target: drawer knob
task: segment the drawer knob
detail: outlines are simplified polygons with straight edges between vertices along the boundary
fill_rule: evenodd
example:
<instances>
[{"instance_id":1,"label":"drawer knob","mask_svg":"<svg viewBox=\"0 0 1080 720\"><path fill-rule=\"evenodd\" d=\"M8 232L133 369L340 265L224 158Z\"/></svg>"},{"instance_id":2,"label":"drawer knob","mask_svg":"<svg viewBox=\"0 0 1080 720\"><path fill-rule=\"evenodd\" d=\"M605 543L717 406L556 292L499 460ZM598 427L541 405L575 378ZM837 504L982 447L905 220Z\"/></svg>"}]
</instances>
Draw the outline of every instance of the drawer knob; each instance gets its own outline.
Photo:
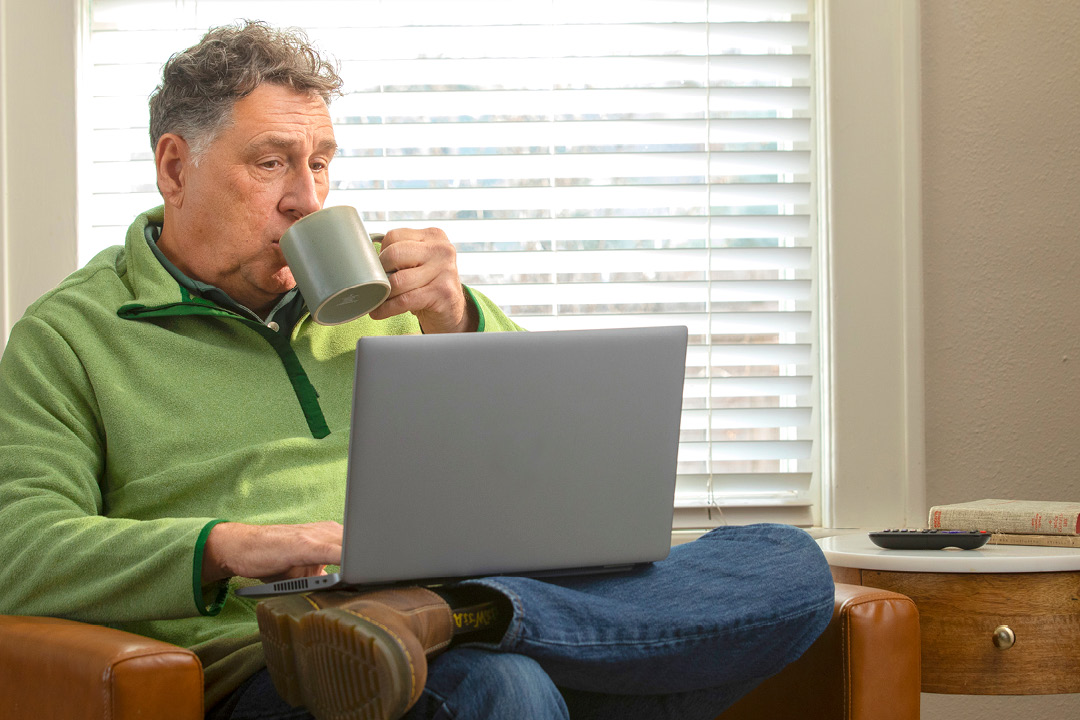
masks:
<instances>
[{"instance_id":1,"label":"drawer knob","mask_svg":"<svg viewBox=\"0 0 1080 720\"><path fill-rule=\"evenodd\" d=\"M993 643L998 649L1005 650L1009 649L1014 645L1016 638L1014 631L1007 625L1000 625L993 631Z\"/></svg>"}]
</instances>

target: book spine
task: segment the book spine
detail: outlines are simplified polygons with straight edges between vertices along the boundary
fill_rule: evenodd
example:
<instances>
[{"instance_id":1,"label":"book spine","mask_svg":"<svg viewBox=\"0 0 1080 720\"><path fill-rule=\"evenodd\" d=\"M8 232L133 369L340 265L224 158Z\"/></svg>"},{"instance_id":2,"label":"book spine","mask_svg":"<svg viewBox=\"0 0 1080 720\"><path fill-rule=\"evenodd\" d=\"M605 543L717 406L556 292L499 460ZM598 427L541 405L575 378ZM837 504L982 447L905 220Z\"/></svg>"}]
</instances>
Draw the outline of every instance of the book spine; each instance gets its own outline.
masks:
<instances>
[{"instance_id":1,"label":"book spine","mask_svg":"<svg viewBox=\"0 0 1080 720\"><path fill-rule=\"evenodd\" d=\"M972 508L941 506L934 506L930 512L930 529L970 530L984 530L991 533L1026 534L1036 534L1070 536L1080 535L1080 513L1042 512L1018 512L1005 508Z\"/></svg>"},{"instance_id":2,"label":"book spine","mask_svg":"<svg viewBox=\"0 0 1080 720\"><path fill-rule=\"evenodd\" d=\"M1010 534L997 533L992 534L988 542L991 544L1012 545L1057 547L1080 548L1080 536L1056 535Z\"/></svg>"}]
</instances>

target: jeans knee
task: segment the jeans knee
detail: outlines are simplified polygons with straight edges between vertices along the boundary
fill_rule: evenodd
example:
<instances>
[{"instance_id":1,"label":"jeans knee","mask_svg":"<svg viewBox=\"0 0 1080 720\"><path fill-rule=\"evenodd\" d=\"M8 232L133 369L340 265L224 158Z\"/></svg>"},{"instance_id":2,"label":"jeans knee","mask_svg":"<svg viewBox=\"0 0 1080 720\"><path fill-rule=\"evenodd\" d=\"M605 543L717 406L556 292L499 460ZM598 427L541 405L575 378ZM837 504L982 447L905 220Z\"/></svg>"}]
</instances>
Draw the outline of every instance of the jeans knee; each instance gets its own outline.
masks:
<instances>
[{"instance_id":1,"label":"jeans knee","mask_svg":"<svg viewBox=\"0 0 1080 720\"><path fill-rule=\"evenodd\" d=\"M757 558L762 576L771 578L768 584L788 588L788 594L798 598L816 600L832 596L833 581L826 558L814 539L805 531L791 526L762 524L745 528L762 532L761 553Z\"/></svg>"},{"instance_id":2,"label":"jeans knee","mask_svg":"<svg viewBox=\"0 0 1080 720\"><path fill-rule=\"evenodd\" d=\"M428 708L415 715L410 713L408 718L448 718L467 719L528 718L538 720L569 720L569 714L561 694L547 674L535 660L524 656L464 647L445 653L432 663L424 696L417 705Z\"/></svg>"}]
</instances>

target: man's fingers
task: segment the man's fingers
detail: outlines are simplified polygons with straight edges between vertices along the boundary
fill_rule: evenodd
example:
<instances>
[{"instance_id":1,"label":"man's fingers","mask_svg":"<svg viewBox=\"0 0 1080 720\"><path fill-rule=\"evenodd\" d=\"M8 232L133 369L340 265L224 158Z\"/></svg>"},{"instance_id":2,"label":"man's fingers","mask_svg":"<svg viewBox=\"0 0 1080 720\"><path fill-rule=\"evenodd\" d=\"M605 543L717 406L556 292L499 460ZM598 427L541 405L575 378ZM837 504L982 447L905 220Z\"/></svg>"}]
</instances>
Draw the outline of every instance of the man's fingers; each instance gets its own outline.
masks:
<instances>
[{"instance_id":1,"label":"man's fingers","mask_svg":"<svg viewBox=\"0 0 1080 720\"><path fill-rule=\"evenodd\" d=\"M388 257L398 257L403 259L408 257L408 246L412 244L432 247L445 246L452 251L453 247L444 231L438 228L415 229L411 228L397 228L389 231L381 238L381 253L389 253ZM417 248L413 247L411 252L415 252ZM399 256L398 253L407 253ZM404 266L408 266L407 262Z\"/></svg>"},{"instance_id":2,"label":"man's fingers","mask_svg":"<svg viewBox=\"0 0 1080 720\"><path fill-rule=\"evenodd\" d=\"M290 560L295 565L314 565L339 564L341 555L343 538L343 525L334 521L300 525L284 525L272 526L280 537L276 538L282 547L283 558Z\"/></svg>"},{"instance_id":3,"label":"man's fingers","mask_svg":"<svg viewBox=\"0 0 1080 720\"><path fill-rule=\"evenodd\" d=\"M385 319L407 311L418 312L437 306L438 302L447 295L445 281L435 268L423 266L399 271L390 276L391 290L387 298L371 315L375 319Z\"/></svg>"},{"instance_id":4,"label":"man's fingers","mask_svg":"<svg viewBox=\"0 0 1080 720\"><path fill-rule=\"evenodd\" d=\"M267 583L284 580L322 575L326 575L325 565L316 565L312 566L300 566L291 568L285 572L275 575L260 577L259 579Z\"/></svg>"},{"instance_id":5,"label":"man's fingers","mask_svg":"<svg viewBox=\"0 0 1080 720\"><path fill-rule=\"evenodd\" d=\"M423 265L400 270L389 276L391 289L387 299L393 299L416 290L427 287L439 281L441 276L438 268L428 265Z\"/></svg>"},{"instance_id":6,"label":"man's fingers","mask_svg":"<svg viewBox=\"0 0 1080 720\"><path fill-rule=\"evenodd\" d=\"M380 256L384 270L388 273L391 284L391 297L435 282L441 275L451 279L453 285L459 284L455 249L442 231L437 229L419 230L392 230L386 237L395 238L393 242L384 244Z\"/></svg>"}]
</instances>

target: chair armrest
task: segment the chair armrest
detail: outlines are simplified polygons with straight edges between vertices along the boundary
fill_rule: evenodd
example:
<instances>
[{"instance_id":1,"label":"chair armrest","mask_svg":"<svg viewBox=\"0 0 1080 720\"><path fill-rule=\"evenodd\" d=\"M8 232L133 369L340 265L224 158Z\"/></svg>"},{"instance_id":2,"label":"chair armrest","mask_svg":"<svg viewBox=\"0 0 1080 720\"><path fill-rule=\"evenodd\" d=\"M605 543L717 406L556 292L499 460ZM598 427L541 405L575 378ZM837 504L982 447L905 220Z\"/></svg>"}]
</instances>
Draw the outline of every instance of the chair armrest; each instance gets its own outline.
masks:
<instances>
[{"instance_id":1,"label":"chair armrest","mask_svg":"<svg viewBox=\"0 0 1080 720\"><path fill-rule=\"evenodd\" d=\"M763 683L720 716L717 720L746 720L775 717L797 717L801 720L918 720L920 715L921 663L918 612L912 599L898 593L854 585L836 584L833 618L825 631L803 656Z\"/></svg>"},{"instance_id":2,"label":"chair armrest","mask_svg":"<svg viewBox=\"0 0 1080 720\"><path fill-rule=\"evenodd\" d=\"M203 720L203 672L198 658L189 650L119 630L67 620L40 617L0 616L0 700L3 718L54 718L128 720L138 717L166 720Z\"/></svg>"}]
</instances>

